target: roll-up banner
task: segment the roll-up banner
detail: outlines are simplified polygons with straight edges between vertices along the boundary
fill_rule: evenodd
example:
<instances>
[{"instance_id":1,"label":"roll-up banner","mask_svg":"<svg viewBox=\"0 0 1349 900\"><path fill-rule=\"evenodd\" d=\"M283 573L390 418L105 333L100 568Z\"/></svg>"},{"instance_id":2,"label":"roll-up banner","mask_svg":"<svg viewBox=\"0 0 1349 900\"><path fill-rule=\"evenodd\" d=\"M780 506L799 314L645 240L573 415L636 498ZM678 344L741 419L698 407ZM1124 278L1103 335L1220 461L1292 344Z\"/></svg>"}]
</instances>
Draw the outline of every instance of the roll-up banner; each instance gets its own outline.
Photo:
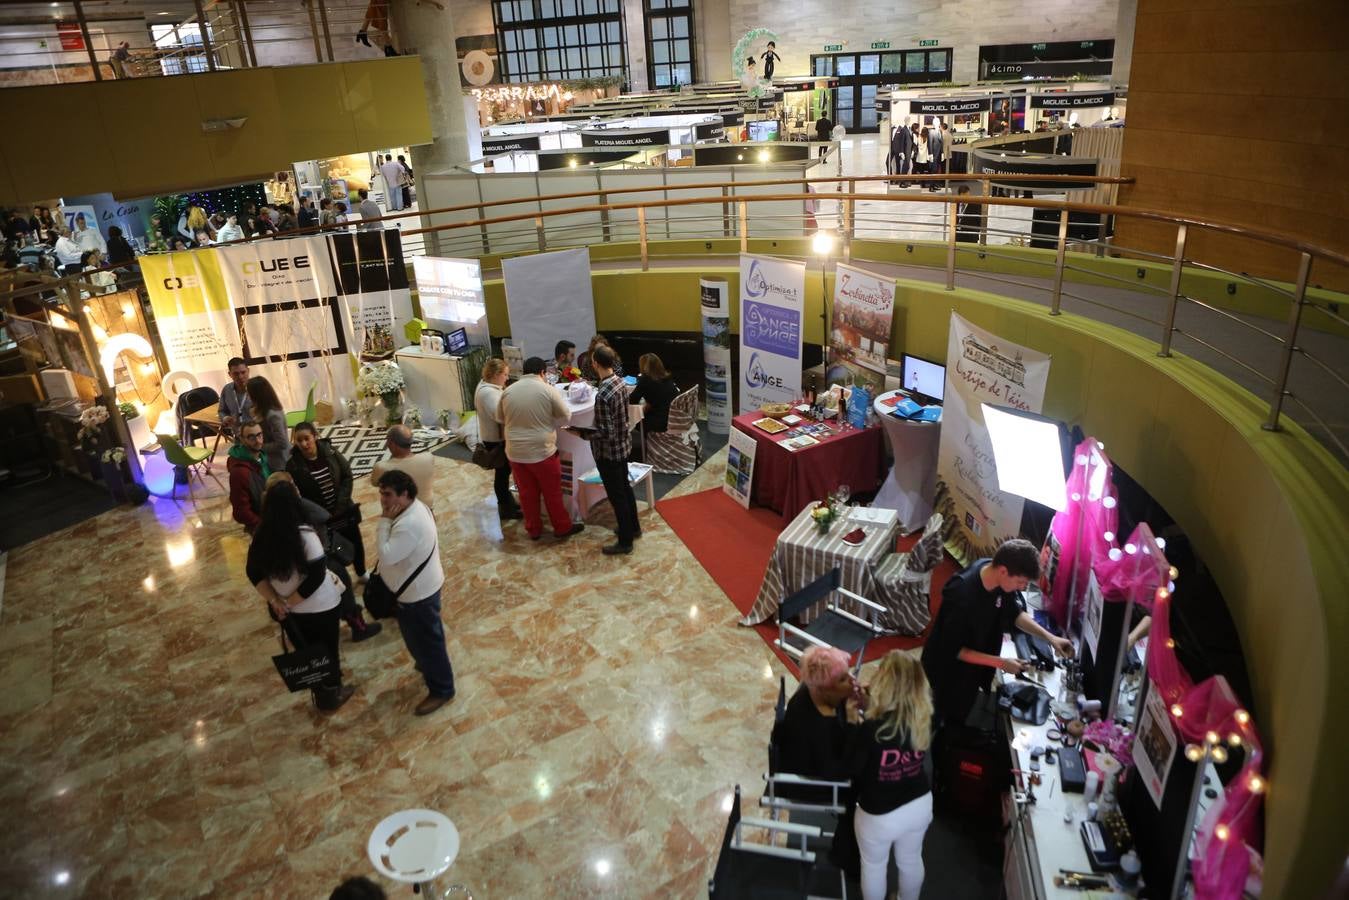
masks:
<instances>
[{"instance_id":1,"label":"roll-up banner","mask_svg":"<svg viewBox=\"0 0 1349 900\"><path fill-rule=\"evenodd\" d=\"M700 283L702 327L705 367L705 387L708 430L715 434L729 434L731 422L731 395L730 312L729 285L725 279L701 278Z\"/></svg>"},{"instance_id":2,"label":"roll-up banner","mask_svg":"<svg viewBox=\"0 0 1349 900\"><path fill-rule=\"evenodd\" d=\"M990 111L991 105L990 97L981 98L953 98L913 100L909 101L909 114L966 114Z\"/></svg>"},{"instance_id":3,"label":"roll-up banner","mask_svg":"<svg viewBox=\"0 0 1349 900\"><path fill-rule=\"evenodd\" d=\"M228 379L226 362L239 353L239 334L231 303L222 279L217 251L210 249L146 255L138 258L169 371L190 375L198 385L221 389Z\"/></svg>"},{"instance_id":4,"label":"roll-up banner","mask_svg":"<svg viewBox=\"0 0 1349 900\"><path fill-rule=\"evenodd\" d=\"M622 147L662 146L670 143L668 129L616 129L600 131L584 131L580 133L583 147L597 147L601 148Z\"/></svg>"},{"instance_id":5,"label":"roll-up banner","mask_svg":"<svg viewBox=\"0 0 1349 900\"><path fill-rule=\"evenodd\" d=\"M389 330L398 346L404 342L406 326L413 316L409 283L401 247L401 235L398 229L391 228L364 232L338 233L329 236L337 275L338 292L355 339L354 352L359 354L365 346L370 328L376 326Z\"/></svg>"},{"instance_id":6,"label":"roll-up banner","mask_svg":"<svg viewBox=\"0 0 1349 900\"><path fill-rule=\"evenodd\" d=\"M536 152L540 150L540 139L538 135L509 135L505 136L484 137L482 141L482 155L485 156L509 152Z\"/></svg>"},{"instance_id":7,"label":"roll-up banner","mask_svg":"<svg viewBox=\"0 0 1349 900\"><path fill-rule=\"evenodd\" d=\"M835 275L830 344L834 362L847 369L853 382L867 384L874 398L884 389L885 377L895 295L895 280L839 263ZM835 381L832 367L828 379Z\"/></svg>"},{"instance_id":8,"label":"roll-up banner","mask_svg":"<svg viewBox=\"0 0 1349 900\"><path fill-rule=\"evenodd\" d=\"M716 122L708 123L695 126L695 140L720 140L724 138L725 132L724 124L721 120Z\"/></svg>"},{"instance_id":9,"label":"roll-up banner","mask_svg":"<svg viewBox=\"0 0 1349 900\"><path fill-rule=\"evenodd\" d=\"M947 549L963 566L978 558L990 556L1003 541L1019 536L1024 501L1021 497L1001 492L990 439L984 422L982 404L1010 407L1033 413L1041 412L1051 356L1009 342L980 328L952 312L949 332L935 507L944 516Z\"/></svg>"},{"instance_id":10,"label":"roll-up banner","mask_svg":"<svg viewBox=\"0 0 1349 900\"><path fill-rule=\"evenodd\" d=\"M1051 109L1066 109L1103 108L1113 106L1116 98L1114 92L1067 92L1051 94L1032 95L1030 99L1030 108Z\"/></svg>"},{"instance_id":11,"label":"roll-up banner","mask_svg":"<svg viewBox=\"0 0 1349 900\"><path fill-rule=\"evenodd\" d=\"M316 385L316 396L341 410L354 394L354 366L359 349L353 332L347 298L339 298L327 238L315 236L217 247L221 276L232 304L241 345L239 354L250 366L251 374L267 377L286 409L304 408L310 385Z\"/></svg>"},{"instance_id":12,"label":"roll-up banner","mask_svg":"<svg viewBox=\"0 0 1349 900\"><path fill-rule=\"evenodd\" d=\"M1041 156L991 150L974 150L973 155L973 173L1013 176L1021 175L1096 175L1098 171L1098 160L1090 158L1055 156ZM1090 183L1018 181L1014 176L992 182L993 186L1016 190L1059 192L1067 190L1090 190L1096 186Z\"/></svg>"},{"instance_id":13,"label":"roll-up banner","mask_svg":"<svg viewBox=\"0 0 1349 900\"><path fill-rule=\"evenodd\" d=\"M805 263L745 254L740 255L740 413L756 410L766 403L793 402L800 396Z\"/></svg>"}]
</instances>

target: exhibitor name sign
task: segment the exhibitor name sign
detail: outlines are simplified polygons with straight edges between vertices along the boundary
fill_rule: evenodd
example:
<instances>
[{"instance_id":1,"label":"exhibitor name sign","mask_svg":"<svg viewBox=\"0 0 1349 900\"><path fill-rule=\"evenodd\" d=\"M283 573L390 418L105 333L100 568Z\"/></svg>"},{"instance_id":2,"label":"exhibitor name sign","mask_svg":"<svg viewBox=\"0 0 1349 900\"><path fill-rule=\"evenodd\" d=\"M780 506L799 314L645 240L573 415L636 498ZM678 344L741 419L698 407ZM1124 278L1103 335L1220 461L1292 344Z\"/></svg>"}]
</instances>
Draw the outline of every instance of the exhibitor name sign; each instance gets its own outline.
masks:
<instances>
[{"instance_id":1,"label":"exhibitor name sign","mask_svg":"<svg viewBox=\"0 0 1349 900\"><path fill-rule=\"evenodd\" d=\"M537 152L540 148L540 138L536 136L509 136L490 139L484 139L482 143L482 151L484 155L489 155L510 152Z\"/></svg>"},{"instance_id":2,"label":"exhibitor name sign","mask_svg":"<svg viewBox=\"0 0 1349 900\"><path fill-rule=\"evenodd\" d=\"M600 131L581 131L582 146L593 147L622 147L661 146L669 143L669 133L667 129L658 130Z\"/></svg>"},{"instance_id":3,"label":"exhibitor name sign","mask_svg":"<svg viewBox=\"0 0 1349 900\"><path fill-rule=\"evenodd\" d=\"M990 98L918 100L910 101L910 113L915 114L965 114L990 111Z\"/></svg>"},{"instance_id":4,"label":"exhibitor name sign","mask_svg":"<svg viewBox=\"0 0 1349 900\"><path fill-rule=\"evenodd\" d=\"M1115 98L1114 92L1082 92L1078 93L1061 93L1041 95L1033 95L1030 102L1031 108L1050 109L1067 109L1100 108L1114 106Z\"/></svg>"}]
</instances>

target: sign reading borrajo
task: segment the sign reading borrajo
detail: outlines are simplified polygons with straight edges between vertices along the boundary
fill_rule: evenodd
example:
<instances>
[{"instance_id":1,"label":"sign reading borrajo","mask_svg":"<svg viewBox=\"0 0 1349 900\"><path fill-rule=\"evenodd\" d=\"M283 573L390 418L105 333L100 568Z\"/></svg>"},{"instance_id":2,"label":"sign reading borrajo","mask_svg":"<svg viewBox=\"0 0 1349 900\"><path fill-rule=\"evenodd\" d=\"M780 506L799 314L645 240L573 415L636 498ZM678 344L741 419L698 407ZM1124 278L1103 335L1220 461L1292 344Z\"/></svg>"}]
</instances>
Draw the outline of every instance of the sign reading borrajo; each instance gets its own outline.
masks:
<instances>
[{"instance_id":1,"label":"sign reading borrajo","mask_svg":"<svg viewBox=\"0 0 1349 900\"><path fill-rule=\"evenodd\" d=\"M800 394L805 267L804 263L745 254L740 256L740 412L754 411L766 403L794 401Z\"/></svg>"}]
</instances>

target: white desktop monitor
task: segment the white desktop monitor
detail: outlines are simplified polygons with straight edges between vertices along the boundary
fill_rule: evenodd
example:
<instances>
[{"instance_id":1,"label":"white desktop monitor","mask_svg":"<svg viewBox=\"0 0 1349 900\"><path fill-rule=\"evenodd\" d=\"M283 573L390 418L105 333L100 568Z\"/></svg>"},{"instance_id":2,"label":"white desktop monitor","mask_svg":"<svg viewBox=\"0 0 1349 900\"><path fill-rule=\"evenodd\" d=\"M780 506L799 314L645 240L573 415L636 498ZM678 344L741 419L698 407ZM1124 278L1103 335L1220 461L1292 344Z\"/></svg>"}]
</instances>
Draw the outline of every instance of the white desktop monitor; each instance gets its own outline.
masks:
<instances>
[{"instance_id":1,"label":"white desktop monitor","mask_svg":"<svg viewBox=\"0 0 1349 900\"><path fill-rule=\"evenodd\" d=\"M986 428L993 451L999 490L1031 500L1060 512L1067 507L1066 477L1059 423L1046 417L1007 408L981 404Z\"/></svg>"},{"instance_id":2,"label":"white desktop monitor","mask_svg":"<svg viewBox=\"0 0 1349 900\"><path fill-rule=\"evenodd\" d=\"M904 390L923 395L940 403L944 398L945 366L912 355L904 354L902 361L902 386Z\"/></svg>"}]
</instances>

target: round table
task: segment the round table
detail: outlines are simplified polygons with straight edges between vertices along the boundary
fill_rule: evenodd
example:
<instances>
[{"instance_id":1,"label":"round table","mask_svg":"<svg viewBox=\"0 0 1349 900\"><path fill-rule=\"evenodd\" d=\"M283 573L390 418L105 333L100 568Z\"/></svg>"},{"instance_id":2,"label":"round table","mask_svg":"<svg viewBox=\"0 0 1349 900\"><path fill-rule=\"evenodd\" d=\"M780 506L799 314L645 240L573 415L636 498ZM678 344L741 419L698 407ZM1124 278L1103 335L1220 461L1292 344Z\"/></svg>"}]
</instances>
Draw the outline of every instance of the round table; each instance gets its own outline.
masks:
<instances>
[{"instance_id":1,"label":"round table","mask_svg":"<svg viewBox=\"0 0 1349 900\"><path fill-rule=\"evenodd\" d=\"M932 512L940 437L940 423L903 420L888 414L895 408L891 405L883 405L882 401L902 395L901 390L880 394L872 405L880 420L894 459L892 470L871 505L896 510L903 530L911 531L924 525Z\"/></svg>"}]
</instances>

